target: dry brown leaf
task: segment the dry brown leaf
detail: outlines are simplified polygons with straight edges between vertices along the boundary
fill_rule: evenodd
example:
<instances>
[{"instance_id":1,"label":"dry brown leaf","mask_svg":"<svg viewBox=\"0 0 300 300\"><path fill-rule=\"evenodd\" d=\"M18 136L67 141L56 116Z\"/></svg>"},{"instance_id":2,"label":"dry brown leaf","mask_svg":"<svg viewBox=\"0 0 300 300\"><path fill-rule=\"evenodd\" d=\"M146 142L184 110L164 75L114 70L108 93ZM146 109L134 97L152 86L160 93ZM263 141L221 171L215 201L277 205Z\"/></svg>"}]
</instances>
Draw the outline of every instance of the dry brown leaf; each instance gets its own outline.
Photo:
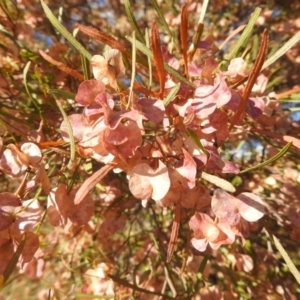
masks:
<instances>
[{"instance_id":1,"label":"dry brown leaf","mask_svg":"<svg viewBox=\"0 0 300 300\"><path fill-rule=\"evenodd\" d=\"M87 26L82 25L78 25L78 27L82 32L95 39L108 45L112 48L117 49L124 54L126 53L126 49L125 45L124 45L111 36L94 28Z\"/></svg>"},{"instance_id":2,"label":"dry brown leaf","mask_svg":"<svg viewBox=\"0 0 300 300\"><path fill-rule=\"evenodd\" d=\"M107 175L109 171L111 171L114 167L114 165L106 164L108 165L106 165L97 171L90 177L84 182L77 192L75 196L74 203L76 205L78 205L94 187L103 177Z\"/></svg>"},{"instance_id":3,"label":"dry brown leaf","mask_svg":"<svg viewBox=\"0 0 300 300\"><path fill-rule=\"evenodd\" d=\"M163 96L165 85L165 80L166 78L165 73L164 64L160 43L160 38L157 26L155 20L152 25L151 32L151 48L153 55L154 61L158 74L160 85L160 89L159 93L161 99Z\"/></svg>"},{"instance_id":4,"label":"dry brown leaf","mask_svg":"<svg viewBox=\"0 0 300 300\"><path fill-rule=\"evenodd\" d=\"M62 63L55 60L44 52L44 51L41 50L39 51L42 57L49 62L57 67L62 71L73 77L78 79L82 81L84 80L84 76L78 72L65 65Z\"/></svg>"},{"instance_id":5,"label":"dry brown leaf","mask_svg":"<svg viewBox=\"0 0 300 300\"><path fill-rule=\"evenodd\" d=\"M233 117L229 128L229 132L232 129L239 119L245 110L250 94L259 74L266 58L268 49L269 41L268 31L265 29L263 33L262 41L259 50L254 66L251 72L245 88L244 89L241 102L237 111Z\"/></svg>"},{"instance_id":6,"label":"dry brown leaf","mask_svg":"<svg viewBox=\"0 0 300 300\"><path fill-rule=\"evenodd\" d=\"M181 204L179 200L176 205L176 208L174 220L172 226L172 228L170 240L168 245L167 256L167 262L170 262L172 258L175 248L177 242L179 229L180 225L181 211Z\"/></svg>"},{"instance_id":7,"label":"dry brown leaf","mask_svg":"<svg viewBox=\"0 0 300 300\"><path fill-rule=\"evenodd\" d=\"M185 73L186 77L190 77L188 75L188 57L187 53L188 49L187 41L188 37L188 14L186 5L183 5L181 13L180 35L181 37L182 54L185 68Z\"/></svg>"}]
</instances>

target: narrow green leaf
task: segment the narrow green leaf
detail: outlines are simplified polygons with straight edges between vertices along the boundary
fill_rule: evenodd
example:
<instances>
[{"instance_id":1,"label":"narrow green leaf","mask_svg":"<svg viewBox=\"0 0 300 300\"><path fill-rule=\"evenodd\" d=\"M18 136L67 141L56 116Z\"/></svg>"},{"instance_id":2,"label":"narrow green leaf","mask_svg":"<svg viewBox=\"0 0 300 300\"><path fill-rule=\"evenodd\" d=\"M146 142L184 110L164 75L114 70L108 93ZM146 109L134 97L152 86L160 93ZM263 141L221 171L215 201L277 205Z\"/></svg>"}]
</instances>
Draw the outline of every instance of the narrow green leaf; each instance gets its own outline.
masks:
<instances>
[{"instance_id":1,"label":"narrow green leaf","mask_svg":"<svg viewBox=\"0 0 300 300\"><path fill-rule=\"evenodd\" d=\"M176 70L170 66L166 63L164 63L164 67L166 71L178 79L190 86L194 88L196 87L195 85L184 77ZM151 50L144 45L138 41L136 41L136 48L146 55L152 59L153 56ZM126 39L130 41L132 44L132 37L128 36L126 36Z\"/></svg>"},{"instance_id":2,"label":"narrow green leaf","mask_svg":"<svg viewBox=\"0 0 300 300\"><path fill-rule=\"evenodd\" d=\"M202 4L201 11L199 19L198 24L200 23L204 23L204 20L208 5L209 1L210 0L204 0Z\"/></svg>"},{"instance_id":3,"label":"narrow green leaf","mask_svg":"<svg viewBox=\"0 0 300 300\"><path fill-rule=\"evenodd\" d=\"M175 85L171 90L166 98L164 99L163 104L166 106L173 100L179 90L181 86L181 84L179 83Z\"/></svg>"},{"instance_id":4,"label":"narrow green leaf","mask_svg":"<svg viewBox=\"0 0 300 300\"><path fill-rule=\"evenodd\" d=\"M58 96L63 98L66 99L75 99L75 94L71 92L65 91L58 89L51 89L47 91L47 93L54 96Z\"/></svg>"},{"instance_id":5,"label":"narrow green leaf","mask_svg":"<svg viewBox=\"0 0 300 300\"><path fill-rule=\"evenodd\" d=\"M300 111L300 107L294 107L287 109L292 112L296 112Z\"/></svg>"},{"instance_id":6,"label":"narrow green leaf","mask_svg":"<svg viewBox=\"0 0 300 300\"><path fill-rule=\"evenodd\" d=\"M76 162L75 161L75 166L76 166L73 172L71 177L67 178L69 179L67 185L67 189L68 193L71 192L73 187L77 180L77 178L76 178L80 168L82 160L81 158L78 158ZM71 165L71 161L70 161L68 165Z\"/></svg>"},{"instance_id":7,"label":"narrow green leaf","mask_svg":"<svg viewBox=\"0 0 300 300\"><path fill-rule=\"evenodd\" d=\"M258 54L259 48L259 43L260 39L258 35L254 35L252 44L251 55L252 60L255 61L256 58Z\"/></svg>"},{"instance_id":8,"label":"narrow green leaf","mask_svg":"<svg viewBox=\"0 0 300 300\"><path fill-rule=\"evenodd\" d=\"M267 165L277 160L283 156L289 149L292 145L294 143L290 142L285 146L285 147L274 156L269 159L268 160L257 165L246 169L240 172L239 174L241 174L257 169Z\"/></svg>"},{"instance_id":9,"label":"narrow green leaf","mask_svg":"<svg viewBox=\"0 0 300 300\"><path fill-rule=\"evenodd\" d=\"M38 111L40 109L39 105L36 99L32 97L32 96L29 90L27 82L27 74L30 67L31 61L28 61L23 71L23 83L30 100L35 105Z\"/></svg>"},{"instance_id":10,"label":"narrow green leaf","mask_svg":"<svg viewBox=\"0 0 300 300\"><path fill-rule=\"evenodd\" d=\"M158 242L156 239L156 238L152 232L150 234L150 238L151 238L153 242L159 256L160 260L164 261L164 259L160 250Z\"/></svg>"},{"instance_id":11,"label":"narrow green leaf","mask_svg":"<svg viewBox=\"0 0 300 300\"><path fill-rule=\"evenodd\" d=\"M134 15L132 10L132 6L129 0L125 0L124 2L125 6L125 9L130 23L134 30L135 30L138 37L140 41L144 44L145 44L145 40L143 35L141 31L140 32L140 28L137 23Z\"/></svg>"},{"instance_id":12,"label":"narrow green leaf","mask_svg":"<svg viewBox=\"0 0 300 300\"><path fill-rule=\"evenodd\" d=\"M99 183L95 185L95 186L98 190L102 192L106 192L106 190L104 186L103 186Z\"/></svg>"},{"instance_id":13,"label":"narrow green leaf","mask_svg":"<svg viewBox=\"0 0 300 300\"><path fill-rule=\"evenodd\" d=\"M41 107L37 100L33 97L32 96L27 83L27 73L28 73L31 62L32 61L28 61L23 71L23 83L26 91L29 97L29 99L34 105L39 113L41 120L43 120L44 123L47 123L43 114L41 110Z\"/></svg>"},{"instance_id":14,"label":"narrow green leaf","mask_svg":"<svg viewBox=\"0 0 300 300\"><path fill-rule=\"evenodd\" d=\"M47 5L45 3L43 0L41 0L41 3L45 13L49 20L52 24L68 41L83 55L89 60L91 59L92 55L76 40L73 36L59 21L54 15Z\"/></svg>"},{"instance_id":15,"label":"narrow green leaf","mask_svg":"<svg viewBox=\"0 0 300 300\"><path fill-rule=\"evenodd\" d=\"M269 66L273 63L279 58L283 55L297 43L300 41L300 31L299 31L289 40L278 50L270 57L267 59L263 65L262 70L263 70Z\"/></svg>"},{"instance_id":16,"label":"narrow green leaf","mask_svg":"<svg viewBox=\"0 0 300 300\"><path fill-rule=\"evenodd\" d=\"M235 153L239 152L244 145L245 145L246 141L244 140L245 141L240 141L234 152Z\"/></svg>"},{"instance_id":17,"label":"narrow green leaf","mask_svg":"<svg viewBox=\"0 0 300 300\"><path fill-rule=\"evenodd\" d=\"M8 131L8 128L5 122L0 118L0 127L1 127L6 131Z\"/></svg>"},{"instance_id":18,"label":"narrow green leaf","mask_svg":"<svg viewBox=\"0 0 300 300\"><path fill-rule=\"evenodd\" d=\"M25 58L27 59L25 60L29 60L32 61L36 60L40 58L41 57L37 55L29 50L23 48L22 50L21 48L20 54L19 52L20 56L21 56Z\"/></svg>"},{"instance_id":19,"label":"narrow green leaf","mask_svg":"<svg viewBox=\"0 0 300 300\"><path fill-rule=\"evenodd\" d=\"M91 76L90 69L89 60L81 53L80 52L82 65L84 75L84 79L87 80L91 79L92 78Z\"/></svg>"},{"instance_id":20,"label":"narrow green leaf","mask_svg":"<svg viewBox=\"0 0 300 300\"><path fill-rule=\"evenodd\" d=\"M249 39L256 21L258 18L261 11L261 9L260 8L256 8L249 21L247 25L239 39L235 46L232 50L226 57L227 60L230 60L234 58L236 54L247 39Z\"/></svg>"},{"instance_id":21,"label":"narrow green leaf","mask_svg":"<svg viewBox=\"0 0 300 300\"><path fill-rule=\"evenodd\" d=\"M2 284L3 284L0 288L4 287L3 286L7 281L10 276L15 269L22 252L25 245L26 239L25 233L16 251L13 255L8 264L4 272L3 273L3 277Z\"/></svg>"},{"instance_id":22,"label":"narrow green leaf","mask_svg":"<svg viewBox=\"0 0 300 300\"><path fill-rule=\"evenodd\" d=\"M15 18L14 11L13 7L9 5L8 7L8 5L9 1L4 0L3 2L3 0L0 2L1 4L1 11L2 9L9 18L11 23ZM16 7L16 3L14 3L15 9Z\"/></svg>"},{"instance_id":23,"label":"narrow green leaf","mask_svg":"<svg viewBox=\"0 0 300 300\"><path fill-rule=\"evenodd\" d=\"M209 259L209 257L210 256L206 255L202 258L204 259L202 260L197 273L197 281L198 279L200 280L202 279L204 270L206 266Z\"/></svg>"},{"instance_id":24,"label":"narrow green leaf","mask_svg":"<svg viewBox=\"0 0 300 300\"><path fill-rule=\"evenodd\" d=\"M200 265L196 276L196 280L194 285L195 291L198 291L199 289L199 285L200 283L203 279L203 273L209 259L209 256L207 255L205 255L202 260Z\"/></svg>"},{"instance_id":25,"label":"narrow green leaf","mask_svg":"<svg viewBox=\"0 0 300 300\"><path fill-rule=\"evenodd\" d=\"M205 172L202 172L202 178L207 181L223 189L224 190L232 193L236 191L235 187L229 182L219 177L209 174Z\"/></svg>"},{"instance_id":26,"label":"narrow green leaf","mask_svg":"<svg viewBox=\"0 0 300 300\"><path fill-rule=\"evenodd\" d=\"M183 82L190 86L194 88L196 88L196 86L191 82L184 77L179 73L174 68L170 66L166 63L164 63L165 70L170 74L172 75Z\"/></svg>"},{"instance_id":27,"label":"narrow green leaf","mask_svg":"<svg viewBox=\"0 0 300 300\"><path fill-rule=\"evenodd\" d=\"M289 103L300 103L300 96L299 99L285 98L287 99L280 99L280 102Z\"/></svg>"},{"instance_id":28,"label":"narrow green leaf","mask_svg":"<svg viewBox=\"0 0 300 300\"><path fill-rule=\"evenodd\" d=\"M280 82L281 84L283 78L280 76L275 78L271 81L269 81L266 87L266 91L268 89L270 89L279 85L280 85Z\"/></svg>"},{"instance_id":29,"label":"narrow green leaf","mask_svg":"<svg viewBox=\"0 0 300 300\"><path fill-rule=\"evenodd\" d=\"M133 94L134 83L136 74L136 42L135 31L133 31L132 38L133 41L132 46L132 67L131 78L130 91L128 99L127 108L128 109L132 100Z\"/></svg>"},{"instance_id":30,"label":"narrow green leaf","mask_svg":"<svg viewBox=\"0 0 300 300\"><path fill-rule=\"evenodd\" d=\"M299 101L300 97L300 93L296 93L294 94L293 94L289 97L292 99Z\"/></svg>"},{"instance_id":31,"label":"narrow green leaf","mask_svg":"<svg viewBox=\"0 0 300 300\"><path fill-rule=\"evenodd\" d=\"M10 113L5 111L3 108L4 107L1 107L0 112L0 116L2 115L8 118L9 119L13 120L18 123L23 124L23 126L25 126L29 128L30 128L30 123L29 125L27 120L23 120L22 118L16 117ZM1 121L1 125L6 128L8 128L7 126L7 122L4 122L3 126ZM0 120L2 121L1 118Z\"/></svg>"},{"instance_id":32,"label":"narrow green leaf","mask_svg":"<svg viewBox=\"0 0 300 300\"><path fill-rule=\"evenodd\" d=\"M151 58L152 60L152 53L150 49L140 42L136 40L136 48L146 55L147 56ZM130 41L132 44L133 42L132 37L130 36L126 36L126 39Z\"/></svg>"},{"instance_id":33,"label":"narrow green leaf","mask_svg":"<svg viewBox=\"0 0 300 300\"><path fill-rule=\"evenodd\" d=\"M152 62L150 57L148 55L147 59L148 57L148 62L149 78L149 83L148 88L150 89L152 86ZM147 27L145 30L145 35L146 47L150 48L150 42L149 31Z\"/></svg>"},{"instance_id":34,"label":"narrow green leaf","mask_svg":"<svg viewBox=\"0 0 300 300\"><path fill-rule=\"evenodd\" d=\"M204 24L203 23L199 23L197 29L197 30L193 38L193 42L190 47L188 53L189 51L189 56L191 60L194 56L197 50L198 45L203 32L204 26Z\"/></svg>"},{"instance_id":35,"label":"narrow green leaf","mask_svg":"<svg viewBox=\"0 0 300 300\"><path fill-rule=\"evenodd\" d=\"M273 237L274 243L276 247L280 253L287 265L290 271L293 275L299 284L300 284L300 274L296 267L290 258L288 254L283 247L280 242L276 237L274 234Z\"/></svg>"},{"instance_id":36,"label":"narrow green leaf","mask_svg":"<svg viewBox=\"0 0 300 300\"><path fill-rule=\"evenodd\" d=\"M61 104L56 99L56 103L61 113L66 124L67 129L69 137L70 143L70 160L68 164L68 167L72 167L71 166L75 159L75 142L73 133L72 128L67 115L64 110Z\"/></svg>"},{"instance_id":37,"label":"narrow green leaf","mask_svg":"<svg viewBox=\"0 0 300 300\"><path fill-rule=\"evenodd\" d=\"M84 169L87 173L87 174L91 175L93 173L93 169L92 160L90 159L86 159L84 166L83 164Z\"/></svg>"},{"instance_id":38,"label":"narrow green leaf","mask_svg":"<svg viewBox=\"0 0 300 300\"><path fill-rule=\"evenodd\" d=\"M195 132L192 129L188 128L187 127L187 131L189 135L192 139L194 142L203 153L207 156L209 156L209 153L208 152L203 146Z\"/></svg>"},{"instance_id":39,"label":"narrow green leaf","mask_svg":"<svg viewBox=\"0 0 300 300\"><path fill-rule=\"evenodd\" d=\"M28 50L25 45L18 40L13 36L11 35L9 31L6 30L2 24L0 24L0 32L1 32L7 37L15 44L19 47L22 48L26 48L26 50Z\"/></svg>"},{"instance_id":40,"label":"narrow green leaf","mask_svg":"<svg viewBox=\"0 0 300 300\"><path fill-rule=\"evenodd\" d=\"M164 14L161 10L156 0L151 0L151 2L157 13L164 27L167 31L170 37L174 40L174 37L165 19ZM175 45L177 48L178 49L177 45Z\"/></svg>"},{"instance_id":41,"label":"narrow green leaf","mask_svg":"<svg viewBox=\"0 0 300 300\"><path fill-rule=\"evenodd\" d=\"M288 95L283 98L280 99L280 102L287 102L296 103L300 103L300 93L296 93Z\"/></svg>"}]
</instances>

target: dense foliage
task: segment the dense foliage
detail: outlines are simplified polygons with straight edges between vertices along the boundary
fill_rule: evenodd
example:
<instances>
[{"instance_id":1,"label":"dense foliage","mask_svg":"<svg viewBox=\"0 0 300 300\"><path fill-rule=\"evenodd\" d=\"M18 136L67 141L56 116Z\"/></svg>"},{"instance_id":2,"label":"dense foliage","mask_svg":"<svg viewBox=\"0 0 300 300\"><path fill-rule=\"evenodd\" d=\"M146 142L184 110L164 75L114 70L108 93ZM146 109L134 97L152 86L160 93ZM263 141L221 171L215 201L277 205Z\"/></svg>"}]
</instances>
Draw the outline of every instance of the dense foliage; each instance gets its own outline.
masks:
<instances>
[{"instance_id":1,"label":"dense foliage","mask_svg":"<svg viewBox=\"0 0 300 300\"><path fill-rule=\"evenodd\" d=\"M0 28L1 71L0 76L0 251L1 299L60 299L259 299L297 299L299 295L299 245L300 237L299 109L300 19L295 12L300 8L297 1L289 3L289 10L282 3L255 3L245 5L242 1L213 1L206 10L205 3L172 1L127 1L67 1L55 4L29 0L1 1Z\"/></svg>"}]
</instances>

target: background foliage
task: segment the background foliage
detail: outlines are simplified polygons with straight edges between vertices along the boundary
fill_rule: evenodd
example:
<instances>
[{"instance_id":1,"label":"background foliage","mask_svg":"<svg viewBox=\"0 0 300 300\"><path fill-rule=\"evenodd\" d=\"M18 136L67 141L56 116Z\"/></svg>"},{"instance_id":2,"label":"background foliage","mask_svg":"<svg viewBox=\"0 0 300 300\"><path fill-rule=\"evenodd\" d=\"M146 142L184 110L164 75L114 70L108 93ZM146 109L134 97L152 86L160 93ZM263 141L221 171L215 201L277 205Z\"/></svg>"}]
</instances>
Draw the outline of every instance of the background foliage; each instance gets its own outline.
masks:
<instances>
[{"instance_id":1,"label":"background foliage","mask_svg":"<svg viewBox=\"0 0 300 300\"><path fill-rule=\"evenodd\" d=\"M249 237L244 247L238 242L213 251L200 252L191 247L190 241L192 236L188 223L192 213L188 210L183 210L176 249L170 264L165 261L175 211L157 205L152 200L145 209L130 193L125 173L109 173L94 190L92 194L96 204L91 222L84 226L52 227L46 215L36 231L39 238L39 248L32 261L23 268L17 267L0 293L0 299L17 299L21 294L23 299L161 299L297 299L300 293L299 286L274 244L272 234L276 235L294 263L299 268L300 213L299 196L300 188L299 147L292 146L282 158L267 166L242 174L230 174L225 178L237 188L237 193L252 192L259 195L267 205L268 212L262 220L251 224ZM49 56L82 74L82 57L49 22L39 1L28 0L10 1L2 0L0 14L0 98L0 133L5 146L27 141L43 123L43 133L49 142L61 140L59 127L63 119L58 102L69 116L82 110L73 100L81 80L67 74L48 62L40 55L39 50L47 51ZM231 136L222 149L225 158L235 162L243 170L267 160L283 148L286 143L279 136L299 137L300 47L299 43L263 72L269 79L264 95L275 92L280 101L270 118L262 117L254 121L248 120L250 127L272 132L273 136L258 131L242 132ZM273 53L300 30L299 3L295 1L231 1L223 0L210 2L205 18L203 37L209 37L217 47L239 26L247 23L252 13L258 5L262 10L251 37L243 46L241 51L251 68L257 55L261 34L266 27L269 31L270 39L269 53ZM131 43L124 38L134 31L128 20L124 3L117 1L79 1L46 2L53 13L72 34L79 24L91 26L116 38L131 49ZM58 144L46 144L42 154L47 156L47 173L53 186L67 179L79 184L103 166L94 160L82 159L72 166L68 165L69 151ZM189 41L193 38L201 10L201 3L197 1L157 1L171 29L175 42L180 43L179 29L181 5L187 4L189 15ZM163 45L170 43L170 37L159 20L151 1L131 1L131 8L141 29L150 28L153 20L157 20ZM76 38L93 55L105 53L106 45L80 32L76 32ZM21 183L20 179L10 177L0 171L0 191L14 193ZM47 195L41 189L27 193L27 199L37 197L42 207L47 208ZM225 58L236 42L236 37L214 56L220 61ZM211 192L215 189L208 181L207 186ZM131 70L127 68L126 75L129 80Z\"/></svg>"}]
</instances>

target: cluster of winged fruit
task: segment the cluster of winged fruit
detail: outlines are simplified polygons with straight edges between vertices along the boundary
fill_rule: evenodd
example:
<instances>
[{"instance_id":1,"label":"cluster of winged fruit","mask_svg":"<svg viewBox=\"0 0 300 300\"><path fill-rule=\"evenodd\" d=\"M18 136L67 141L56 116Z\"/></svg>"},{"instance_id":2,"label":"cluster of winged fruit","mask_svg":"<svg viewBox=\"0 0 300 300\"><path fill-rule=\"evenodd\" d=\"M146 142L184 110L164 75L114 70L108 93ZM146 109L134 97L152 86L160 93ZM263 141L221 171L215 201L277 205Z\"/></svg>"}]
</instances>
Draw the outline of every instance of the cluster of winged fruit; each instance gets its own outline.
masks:
<instances>
[{"instance_id":1,"label":"cluster of winged fruit","mask_svg":"<svg viewBox=\"0 0 300 300\"><path fill-rule=\"evenodd\" d=\"M137 89L133 95L126 89L120 92L116 80L124 75L124 67L121 54L117 49L111 49L103 56L97 55L92 58L91 62L95 79L81 82L75 101L84 107L83 113L70 115L68 119L71 125L78 152L82 157L92 158L118 171L126 172L130 191L146 207L148 201L153 200L163 207L181 206L196 211L189 224L194 233L192 244L198 251L204 251L209 243L214 250L222 245L233 243L238 235L244 240L248 233L248 221L253 222L261 218L264 213L264 205L259 197L251 193L244 193L234 196L226 192L234 192L234 187L220 177L225 173L239 174L239 168L232 162L225 160L220 153L219 148L230 136L229 117L237 111L242 98L242 89L229 89L229 83L245 78L248 74L245 70L245 63L242 58L232 60L227 71L218 71L218 62L211 57L207 58L201 66L194 61L188 64L187 72L191 83L180 82L166 71L164 75L164 85L158 93ZM246 111L248 116L255 118L263 114L265 106L265 98L253 97L248 100ZM161 47L162 60L175 70L181 70L180 62L168 52L167 47ZM60 127L63 139L69 143L69 133L65 120ZM201 179L205 179L218 185L211 197L209 190ZM212 44L203 41L203 51L210 51ZM115 95L106 93L106 84L117 91ZM172 89L177 89L171 100L167 102L168 94L172 93Z\"/></svg>"},{"instance_id":2,"label":"cluster of winged fruit","mask_svg":"<svg viewBox=\"0 0 300 300\"><path fill-rule=\"evenodd\" d=\"M14 177L21 177L29 169L35 174L31 180L24 179L27 191L41 184L48 197L47 204L47 213L52 226L65 226L69 221L78 226L86 225L94 214L94 202L89 193L93 186L110 171L126 173L130 193L146 207L148 201L153 200L162 207L176 207L173 231L168 254L170 259L177 236L180 219L180 207L191 209L194 213L189 222L189 226L195 232L191 244L199 251L205 251L208 245L217 250L221 245L232 244L239 236L244 244L249 231L248 222L256 221L264 215L264 204L259 197L251 193L244 193L234 196L235 188L231 183L223 179L224 174L239 174L239 168L234 163L223 158L220 149L224 142L231 137L231 131L235 125L241 125L244 119L250 118L254 119L269 113L268 104L272 101L267 97L255 97L263 93L267 80L262 74L251 88L252 98L249 92L246 105L242 104L245 97L243 84L249 77L243 58L236 58L231 61L227 69L222 71L217 61L212 57L213 43L209 40L199 41L198 48L205 58L201 61L185 59L181 62L163 46L159 44L158 32L155 23L152 29L151 45L155 67L153 78L159 80L160 91L153 91L142 86L136 82L129 88L123 85L120 79L125 77L125 68L121 52L117 49L110 49L103 56L97 55L91 59L94 79L83 81L80 85L74 101L83 108L83 112L70 115L60 125L61 136L65 142L75 141L77 154L81 157L95 160L106 165L80 187L70 190L63 182L52 189L45 167L46 162L37 144L28 142L19 147L8 145L1 156L0 166L3 172ZM1 193L0 223L1 244L8 241L7 246L14 250L20 244L23 233L27 235L22 255L23 263L30 261L38 247L38 237L30 231L42 218L42 209L38 201L33 199L21 202L15 193ZM14 251L10 251L10 256L3 260L0 271L5 269ZM173 76L181 72L184 67L184 76ZM216 186L213 191L207 181ZM8 253L2 246L2 253Z\"/></svg>"}]
</instances>

